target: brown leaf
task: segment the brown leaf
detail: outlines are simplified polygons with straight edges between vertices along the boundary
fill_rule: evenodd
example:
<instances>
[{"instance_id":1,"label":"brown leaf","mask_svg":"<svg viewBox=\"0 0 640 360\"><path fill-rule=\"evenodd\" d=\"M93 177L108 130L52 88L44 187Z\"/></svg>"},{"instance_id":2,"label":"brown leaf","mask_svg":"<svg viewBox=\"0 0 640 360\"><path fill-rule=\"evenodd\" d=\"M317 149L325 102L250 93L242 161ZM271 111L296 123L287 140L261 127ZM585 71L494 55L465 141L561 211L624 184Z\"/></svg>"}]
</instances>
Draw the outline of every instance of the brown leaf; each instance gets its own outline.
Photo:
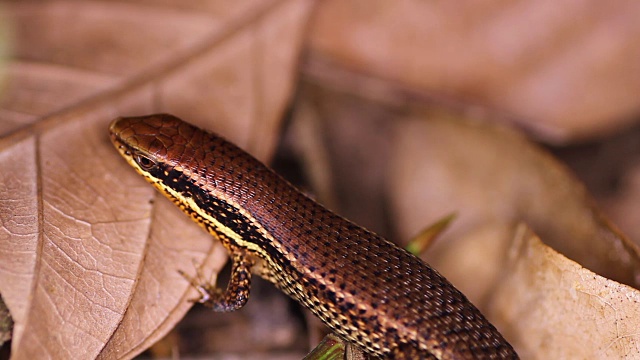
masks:
<instances>
[{"instance_id":1,"label":"brown leaf","mask_svg":"<svg viewBox=\"0 0 640 360\"><path fill-rule=\"evenodd\" d=\"M636 289L602 277L568 259L547 246L525 226L520 226L514 241L509 249L504 277L493 294L492 313L500 314L499 321L512 335L520 356L524 358L557 359L565 358L608 359L637 358L640 353L640 292Z\"/></svg>"},{"instance_id":2,"label":"brown leaf","mask_svg":"<svg viewBox=\"0 0 640 360\"><path fill-rule=\"evenodd\" d=\"M640 38L640 3L633 1L621 1L611 5L592 1L479 2L467 1L457 3L408 0L390 2L382 0L338 1L322 1L313 30L310 44L315 56L328 58L346 67L393 81L438 99L448 96L465 105L472 103L498 111L550 141L566 141L602 136L603 132L613 132L636 120L631 115L640 113L636 94L640 93L640 48L636 45Z\"/></svg>"},{"instance_id":3,"label":"brown leaf","mask_svg":"<svg viewBox=\"0 0 640 360\"><path fill-rule=\"evenodd\" d=\"M459 220L452 227L455 231L450 234L453 239L474 231L476 227L495 223L508 224L525 220L551 246L586 267L602 275L629 285L638 285L636 275L640 267L638 246L614 230L593 205L593 201L582 186L554 159L513 132L460 119L441 112L430 112L415 116L398 128L393 164L392 195L396 218L402 235L408 236L419 231L425 219L435 219L454 211L460 212ZM434 266L447 268L438 249L434 249ZM414 154L420 154L420 164L416 163Z\"/></svg>"},{"instance_id":4,"label":"brown leaf","mask_svg":"<svg viewBox=\"0 0 640 360\"><path fill-rule=\"evenodd\" d=\"M160 196L123 161L109 143L107 125L116 116L168 111L229 137L263 159L268 159L275 148L279 121L293 86L294 65L301 42L301 29L312 1L277 1L236 4L232 2L181 3L182 11L171 4L150 6L140 2L121 3L54 1L50 2L10 2L5 4L3 18L13 23L14 56L7 66L7 86L0 101L0 183L0 290L15 321L11 358L130 358L167 333L190 307L188 300L196 295L177 270L194 274L193 263L206 263L204 273L218 272L225 261L223 249L172 204Z\"/></svg>"}]
</instances>

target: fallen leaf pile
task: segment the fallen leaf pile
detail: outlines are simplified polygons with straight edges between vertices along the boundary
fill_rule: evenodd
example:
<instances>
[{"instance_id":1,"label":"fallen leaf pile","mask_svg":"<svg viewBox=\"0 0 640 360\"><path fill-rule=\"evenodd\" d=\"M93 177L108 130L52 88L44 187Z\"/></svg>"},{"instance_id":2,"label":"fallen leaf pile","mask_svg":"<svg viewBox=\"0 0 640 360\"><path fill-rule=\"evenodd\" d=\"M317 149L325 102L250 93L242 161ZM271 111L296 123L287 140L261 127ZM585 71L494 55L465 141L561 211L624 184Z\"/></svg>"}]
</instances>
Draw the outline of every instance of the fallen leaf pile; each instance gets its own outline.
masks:
<instances>
[{"instance_id":1,"label":"fallen leaf pile","mask_svg":"<svg viewBox=\"0 0 640 360\"><path fill-rule=\"evenodd\" d=\"M304 178L303 188L331 209L403 245L424 228L455 212L455 221L422 257L461 289L505 335L523 359L574 358L640 358L640 204L640 5L632 0L612 3L562 1L457 3L367 0L173 1L4 1L0 2L0 54L10 54L0 61L0 296L10 316L0 310L0 339L12 338L2 349L13 358L132 358L162 339L149 356L205 354L232 358L297 359L308 350L308 342L317 343L314 321L303 331L298 311L269 285L256 281L248 307L230 315L195 309L183 320L196 293L177 271L218 275L226 261L225 250L129 168L109 143L107 125L114 117L166 111L232 140L263 161L274 162L286 175ZM293 158L300 171L284 166Z\"/></svg>"}]
</instances>

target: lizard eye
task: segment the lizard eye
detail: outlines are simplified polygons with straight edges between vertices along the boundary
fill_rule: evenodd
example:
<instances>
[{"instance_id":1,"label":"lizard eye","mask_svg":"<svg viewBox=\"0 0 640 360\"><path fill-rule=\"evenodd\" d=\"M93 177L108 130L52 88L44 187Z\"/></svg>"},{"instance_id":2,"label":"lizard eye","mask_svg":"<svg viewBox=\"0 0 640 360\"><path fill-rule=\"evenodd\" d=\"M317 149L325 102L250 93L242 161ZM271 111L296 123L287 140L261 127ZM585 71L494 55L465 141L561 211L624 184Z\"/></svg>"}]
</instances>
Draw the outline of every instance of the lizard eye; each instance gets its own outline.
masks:
<instances>
[{"instance_id":1,"label":"lizard eye","mask_svg":"<svg viewBox=\"0 0 640 360\"><path fill-rule=\"evenodd\" d=\"M156 166L156 165L155 161L144 155L138 153L134 155L134 159L137 164L144 170L149 170Z\"/></svg>"}]
</instances>

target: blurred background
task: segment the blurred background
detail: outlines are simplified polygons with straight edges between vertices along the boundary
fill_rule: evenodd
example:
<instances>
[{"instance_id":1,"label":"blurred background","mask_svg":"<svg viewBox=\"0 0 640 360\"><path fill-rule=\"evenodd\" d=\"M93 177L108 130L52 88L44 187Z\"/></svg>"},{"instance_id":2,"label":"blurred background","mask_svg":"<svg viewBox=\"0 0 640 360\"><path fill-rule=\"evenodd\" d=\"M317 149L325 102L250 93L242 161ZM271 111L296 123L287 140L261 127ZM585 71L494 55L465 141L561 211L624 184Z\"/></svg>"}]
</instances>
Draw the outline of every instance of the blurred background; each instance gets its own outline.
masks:
<instances>
[{"instance_id":1,"label":"blurred background","mask_svg":"<svg viewBox=\"0 0 640 360\"><path fill-rule=\"evenodd\" d=\"M138 179L111 150L106 125L114 117L166 111L226 137L267 163L325 206L403 246L426 227L455 212L455 221L422 257L451 280L496 323L524 358L638 356L638 254L640 235L640 6L636 1L522 1L456 2L405 0L391 2L379 0L161 1L4 1L0 1L0 252L7 266L0 266L0 291L14 321L13 340L3 345L3 357L32 357L40 343L52 357L129 358L145 351L143 357L300 359L325 331L310 315L267 283L257 280L247 308L233 314L214 314L197 306L187 314L186 286L175 288L162 280L181 282L174 270L193 269L192 259L209 260L217 273L224 264L224 251L210 245L208 235L192 232L203 238L197 247L172 248L184 234L171 233L159 223L164 204ZM521 237L524 227L545 246L527 248ZM134 238L126 262L113 249ZM504 287L517 282L523 288Z\"/></svg>"}]
</instances>

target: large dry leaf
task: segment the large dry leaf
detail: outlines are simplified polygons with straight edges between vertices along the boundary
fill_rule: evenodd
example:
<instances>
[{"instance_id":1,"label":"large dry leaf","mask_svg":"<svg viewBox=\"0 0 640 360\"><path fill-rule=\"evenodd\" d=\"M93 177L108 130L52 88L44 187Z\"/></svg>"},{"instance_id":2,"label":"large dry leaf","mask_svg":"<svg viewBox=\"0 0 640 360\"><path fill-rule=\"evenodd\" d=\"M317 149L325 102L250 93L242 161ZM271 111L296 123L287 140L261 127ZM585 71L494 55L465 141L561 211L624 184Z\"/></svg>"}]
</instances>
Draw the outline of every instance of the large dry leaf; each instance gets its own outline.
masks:
<instances>
[{"instance_id":1,"label":"large dry leaf","mask_svg":"<svg viewBox=\"0 0 640 360\"><path fill-rule=\"evenodd\" d=\"M600 276L572 261L545 245L526 226L521 226L509 250L504 272L505 276L493 294L492 311L501 314L500 323L507 327L515 340L514 344L523 358L560 359L578 358L585 359L634 359L640 357L640 292L636 289Z\"/></svg>"},{"instance_id":2,"label":"large dry leaf","mask_svg":"<svg viewBox=\"0 0 640 360\"><path fill-rule=\"evenodd\" d=\"M228 137L263 159L268 159L275 149L278 124L293 88L294 67L311 1L232 2L228 1L152 4L148 2L49 1L4 3L1 22L12 24L14 54L7 66L7 83L0 100L0 194L0 289L15 321L11 358L131 358L167 333L191 306L187 299L196 296L177 270L194 273L193 263L202 264L206 274L219 270L226 260L223 249L164 198L160 197L121 160L108 140L108 122L118 116L168 111Z\"/></svg>"},{"instance_id":3,"label":"large dry leaf","mask_svg":"<svg viewBox=\"0 0 640 360\"><path fill-rule=\"evenodd\" d=\"M315 54L359 71L395 81L437 98L448 96L466 104L473 103L494 109L551 141L565 141L596 136L619 129L633 120L640 111L637 95L640 90L640 3L632 0L604 3L596 1L541 1L439 2L415 0L387 1L383 0L335 1L324 1L319 9L311 39L311 47Z\"/></svg>"},{"instance_id":4,"label":"large dry leaf","mask_svg":"<svg viewBox=\"0 0 640 360\"><path fill-rule=\"evenodd\" d=\"M507 224L525 220L548 244L597 273L630 285L639 285L636 275L640 269L637 246L612 228L597 209L581 184L574 180L562 165L514 132L477 123L461 121L442 112L432 112L414 116L398 129L393 164L392 199L401 234L406 237L423 227L424 217L437 218L452 212L460 212L455 229L451 236L458 239L478 226L497 222ZM433 262L443 266L450 257L440 253L436 247ZM412 154L420 154L421 164L416 164ZM457 266L459 272L465 272L461 267ZM450 249L452 256L457 249Z\"/></svg>"}]
</instances>

